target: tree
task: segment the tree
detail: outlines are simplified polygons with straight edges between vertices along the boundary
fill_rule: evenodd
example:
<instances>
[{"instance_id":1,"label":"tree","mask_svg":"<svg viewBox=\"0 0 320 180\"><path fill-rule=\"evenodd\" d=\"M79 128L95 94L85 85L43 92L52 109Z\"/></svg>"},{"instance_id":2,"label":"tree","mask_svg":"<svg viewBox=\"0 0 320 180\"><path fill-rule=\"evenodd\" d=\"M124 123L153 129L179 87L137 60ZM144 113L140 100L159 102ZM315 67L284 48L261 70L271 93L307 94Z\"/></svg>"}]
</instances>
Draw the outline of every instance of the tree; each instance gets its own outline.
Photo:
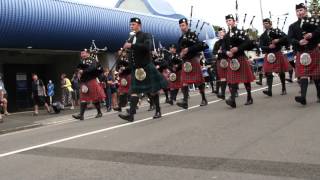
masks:
<instances>
[{"instance_id":1,"label":"tree","mask_svg":"<svg viewBox=\"0 0 320 180\"><path fill-rule=\"evenodd\" d=\"M309 13L313 16L319 17L320 15L320 0L311 0L310 3L309 7L308 10L309 8Z\"/></svg>"}]
</instances>

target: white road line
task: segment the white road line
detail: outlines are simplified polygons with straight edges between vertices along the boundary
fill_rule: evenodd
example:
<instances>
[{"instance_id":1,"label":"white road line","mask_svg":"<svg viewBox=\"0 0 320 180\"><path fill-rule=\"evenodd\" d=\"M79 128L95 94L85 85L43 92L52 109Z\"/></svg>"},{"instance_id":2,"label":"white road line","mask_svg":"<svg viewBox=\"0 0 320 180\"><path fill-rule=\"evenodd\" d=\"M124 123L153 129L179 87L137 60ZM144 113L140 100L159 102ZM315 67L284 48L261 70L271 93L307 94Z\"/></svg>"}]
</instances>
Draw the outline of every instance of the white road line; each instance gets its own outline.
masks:
<instances>
[{"instance_id":1,"label":"white road line","mask_svg":"<svg viewBox=\"0 0 320 180\"><path fill-rule=\"evenodd\" d=\"M70 137L57 140L48 142L46 143L33 146L9 152L1 154L0 153L0 158L16 154L34 149L35 149L47 146L64 142L76 139L83 137L92 135L120 128L129 126L147 121L153 120L152 116L144 119L132 122L133 123L127 123L111 127L85 133L73 136ZM187 110L179 110L163 114L163 116L167 116L179 113ZM265 89L265 87L263 87L258 89L252 90L252 92L256 92ZM210 101L209 104L217 103L218 102L223 101L221 100L213 100L215 101ZM193 109L201 106L197 105L195 106L189 107L188 110ZM239 94L239 96L245 95L246 93L247 92ZM277 86L281 84L279 83L272 86Z\"/></svg>"}]
</instances>

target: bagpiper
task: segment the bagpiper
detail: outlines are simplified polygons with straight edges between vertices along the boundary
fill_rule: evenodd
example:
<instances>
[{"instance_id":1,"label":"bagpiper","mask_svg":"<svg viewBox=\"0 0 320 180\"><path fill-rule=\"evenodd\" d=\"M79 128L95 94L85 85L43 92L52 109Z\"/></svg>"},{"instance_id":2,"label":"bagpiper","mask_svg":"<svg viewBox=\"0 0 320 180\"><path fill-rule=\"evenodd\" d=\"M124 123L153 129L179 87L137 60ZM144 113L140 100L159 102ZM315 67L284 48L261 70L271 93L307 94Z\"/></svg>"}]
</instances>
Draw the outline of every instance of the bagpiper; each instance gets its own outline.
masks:
<instances>
[{"instance_id":1,"label":"bagpiper","mask_svg":"<svg viewBox=\"0 0 320 180\"><path fill-rule=\"evenodd\" d=\"M251 50L253 46L252 43L244 30L241 30L236 27L236 22L232 14L226 16L226 22L229 28L229 30L224 39L225 43L223 49L228 57L227 81L230 85L231 97L226 100L226 104L227 104L233 108L236 108L236 103L235 99L237 92L239 82L240 83L244 83L247 93L247 100L245 105L249 105L253 104L253 100L251 94L251 82L255 80L255 78L251 68L247 57L244 52L246 50Z\"/></svg>"},{"instance_id":2,"label":"bagpiper","mask_svg":"<svg viewBox=\"0 0 320 180\"><path fill-rule=\"evenodd\" d=\"M170 62L168 64L170 70L169 79L170 97L170 99L169 104L173 105L176 100L179 90L182 86L181 81L181 74L183 61L179 56L177 53L177 48L175 44L171 44L169 47L169 56L167 56L168 60L166 61Z\"/></svg>"},{"instance_id":3,"label":"bagpiper","mask_svg":"<svg viewBox=\"0 0 320 180\"><path fill-rule=\"evenodd\" d=\"M130 100L130 109L124 114L119 114L119 117L130 122L134 121L134 116L136 113L136 108L139 101L138 94L145 93L151 93L156 107L156 111L153 117L155 119L161 117L161 113L159 101L159 90L163 89L167 87L167 82L159 72L156 68L152 62L151 52L152 46L152 39L151 34L147 33L141 31L141 20L136 17L130 19L130 23L131 35L128 41L123 45L123 49L128 50L129 52L129 59L131 67L131 80L130 91L129 89L131 95Z\"/></svg>"},{"instance_id":4,"label":"bagpiper","mask_svg":"<svg viewBox=\"0 0 320 180\"><path fill-rule=\"evenodd\" d=\"M272 21L268 18L263 19L263 24L265 29L264 33L260 36L260 47L265 55L264 60L263 67L263 71L266 77L268 89L263 91L263 93L269 96L273 96L272 95L273 73L278 73L281 81L282 89L281 95L287 94L286 89L285 78L285 74L289 69L289 63L287 57L282 52L282 48L288 44L288 39L286 34L279 29L272 27Z\"/></svg>"},{"instance_id":5,"label":"bagpiper","mask_svg":"<svg viewBox=\"0 0 320 180\"><path fill-rule=\"evenodd\" d=\"M295 101L303 105L307 105L306 97L308 85L308 78L312 78L316 87L317 91L317 98L320 103L320 54L318 45L320 38L320 19L317 17L308 17L307 8L304 3L296 4L296 13L298 20L289 26L288 37L291 44L296 55L296 75L299 79L300 83L301 95L295 97Z\"/></svg>"},{"instance_id":6,"label":"bagpiper","mask_svg":"<svg viewBox=\"0 0 320 180\"><path fill-rule=\"evenodd\" d=\"M80 70L81 76L80 81L81 83L80 88L81 86L80 93L80 113L77 115L72 115L73 118L81 120L84 120L84 114L86 109L89 102L92 102L97 110L97 115L94 117L98 118L102 117L102 114L100 104L105 98L105 94L103 89L98 80L98 77L103 73L103 69L99 62L91 55L90 54L89 50L85 49L85 50L81 52L81 61L78 67Z\"/></svg>"},{"instance_id":7,"label":"bagpiper","mask_svg":"<svg viewBox=\"0 0 320 180\"><path fill-rule=\"evenodd\" d=\"M129 90L131 82L131 72L130 63L128 57L128 52L122 49L119 51L118 62L116 69L119 73L119 80L118 84L119 102L118 107L114 108L115 111L117 111L121 112L123 107L124 107L127 105L129 96Z\"/></svg>"},{"instance_id":8,"label":"bagpiper","mask_svg":"<svg viewBox=\"0 0 320 180\"><path fill-rule=\"evenodd\" d=\"M188 110L188 96L189 98L188 91L189 93L188 85L194 84L198 86L202 99L200 106L206 106L208 103L205 94L205 88L204 77L203 79L200 63L200 53L204 50L208 48L207 44L198 40L197 34L189 29L188 22L187 18L183 18L179 20L179 26L182 33L183 33L178 42L178 52L180 53L180 57L184 60L183 69L181 73L181 78L182 88L181 88L183 95L183 100L177 103L178 106Z\"/></svg>"},{"instance_id":9,"label":"bagpiper","mask_svg":"<svg viewBox=\"0 0 320 180\"><path fill-rule=\"evenodd\" d=\"M213 54L216 58L217 79L216 84L217 84L216 89L217 93L217 97L224 100L225 98L225 93L227 85L227 74L228 62L227 60L228 58L225 51L223 51L224 36L226 35L226 32L224 28L219 28L218 31L219 40L215 43L213 50ZM221 92L219 92L219 89L221 89Z\"/></svg>"}]
</instances>

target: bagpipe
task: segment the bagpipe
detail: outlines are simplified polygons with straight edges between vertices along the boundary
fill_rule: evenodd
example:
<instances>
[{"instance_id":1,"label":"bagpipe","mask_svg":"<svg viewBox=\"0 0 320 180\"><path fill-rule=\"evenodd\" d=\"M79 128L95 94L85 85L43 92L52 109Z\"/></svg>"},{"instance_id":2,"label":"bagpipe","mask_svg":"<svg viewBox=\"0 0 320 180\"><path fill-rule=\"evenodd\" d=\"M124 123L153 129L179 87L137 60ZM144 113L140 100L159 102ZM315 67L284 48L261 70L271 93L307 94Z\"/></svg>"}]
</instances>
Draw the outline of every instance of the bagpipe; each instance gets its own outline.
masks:
<instances>
[{"instance_id":1,"label":"bagpipe","mask_svg":"<svg viewBox=\"0 0 320 180\"><path fill-rule=\"evenodd\" d=\"M191 6L191 10L189 22L190 26L189 25L189 30L183 35L182 39L181 44L180 43L181 48L185 48L190 47L194 45L199 42L199 36L201 33L205 25L209 25L210 24L204 21L201 26L199 26L200 22L200 20L198 20L196 25L195 30L192 30L192 22L193 10L193 6ZM203 45L205 48L206 44L203 42L202 46Z\"/></svg>"},{"instance_id":2,"label":"bagpipe","mask_svg":"<svg viewBox=\"0 0 320 180\"><path fill-rule=\"evenodd\" d=\"M98 62L99 62L98 57L98 53L102 52L106 52L108 49L105 45L105 47L101 49L96 46L95 41L96 40L92 40L90 48L88 49L91 57L92 57Z\"/></svg>"}]
</instances>

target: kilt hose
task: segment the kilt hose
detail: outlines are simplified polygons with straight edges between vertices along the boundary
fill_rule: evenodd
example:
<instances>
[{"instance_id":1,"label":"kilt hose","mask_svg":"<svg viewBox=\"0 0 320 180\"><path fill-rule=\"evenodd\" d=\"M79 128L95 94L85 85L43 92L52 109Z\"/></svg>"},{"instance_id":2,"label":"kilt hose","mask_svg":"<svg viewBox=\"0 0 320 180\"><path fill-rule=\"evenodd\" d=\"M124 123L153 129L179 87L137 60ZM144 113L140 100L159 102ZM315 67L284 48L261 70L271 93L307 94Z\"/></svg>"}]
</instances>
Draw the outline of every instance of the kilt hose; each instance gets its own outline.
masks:
<instances>
[{"instance_id":1,"label":"kilt hose","mask_svg":"<svg viewBox=\"0 0 320 180\"><path fill-rule=\"evenodd\" d=\"M182 68L181 75L181 81L182 85L189 84L200 84L204 83L204 79L202 75L202 69L200 65L199 58L197 57L191 59L186 61L186 62L190 62L192 66L192 71L190 72L185 72Z\"/></svg>"},{"instance_id":2,"label":"kilt hose","mask_svg":"<svg viewBox=\"0 0 320 180\"><path fill-rule=\"evenodd\" d=\"M80 101L83 102L99 102L104 100L106 96L103 89L101 84L99 83L98 83L97 79L92 79L87 82L82 82L80 86L85 85L88 87L88 91L87 93L83 93L80 89Z\"/></svg>"},{"instance_id":3,"label":"kilt hose","mask_svg":"<svg viewBox=\"0 0 320 180\"><path fill-rule=\"evenodd\" d=\"M222 68L220 65L221 60L217 60L217 71L219 79L219 80L222 79L226 79L227 77L228 68L226 67L227 68Z\"/></svg>"},{"instance_id":4,"label":"kilt hose","mask_svg":"<svg viewBox=\"0 0 320 180\"><path fill-rule=\"evenodd\" d=\"M298 77L304 77L302 76L312 77L318 79L319 79L320 75L320 50L317 48L313 49L313 50L306 52L310 54L312 61L310 65L306 66L302 65L300 61L300 56L302 53L303 52L298 52L296 56L296 67L295 69L297 78Z\"/></svg>"},{"instance_id":5,"label":"kilt hose","mask_svg":"<svg viewBox=\"0 0 320 180\"><path fill-rule=\"evenodd\" d=\"M136 68L132 68L131 77L131 85L129 91L131 94L136 93L136 94L145 93L155 93L162 89L166 89L168 84L168 83L164 78L162 74L158 71L154 65L155 64L149 63L143 68L146 73L146 78L142 81L137 80L135 77L135 72Z\"/></svg>"},{"instance_id":6,"label":"kilt hose","mask_svg":"<svg viewBox=\"0 0 320 180\"><path fill-rule=\"evenodd\" d=\"M180 70L173 73L177 74L176 75L176 80L174 81L169 81L171 80L168 81L169 85L167 86L171 89L169 90L180 89L182 87L181 78L181 71L183 70Z\"/></svg>"},{"instance_id":7,"label":"kilt hose","mask_svg":"<svg viewBox=\"0 0 320 180\"><path fill-rule=\"evenodd\" d=\"M240 68L236 71L233 71L230 67L231 58L228 58L229 65L228 66L227 78L227 82L231 84L248 83L253 82L255 79L255 77L253 73L248 60L247 57L243 56L241 56L237 58L240 64Z\"/></svg>"},{"instance_id":8,"label":"kilt hose","mask_svg":"<svg viewBox=\"0 0 320 180\"><path fill-rule=\"evenodd\" d=\"M118 90L119 94L123 94L127 93L125 94L129 93L130 86L131 82L131 74L127 74L129 75L119 75L120 80L119 82L119 86ZM120 83L124 80L123 79L127 81L127 85L125 85L125 86Z\"/></svg>"},{"instance_id":9,"label":"kilt hose","mask_svg":"<svg viewBox=\"0 0 320 180\"><path fill-rule=\"evenodd\" d=\"M276 57L276 61L273 63L269 63L267 59L268 54L265 55L264 60L263 67L263 71L266 73L270 73L274 72L277 73L284 72L288 72L289 70L289 63L288 58L284 55L283 55L281 51L277 51L279 52L274 53Z\"/></svg>"}]
</instances>

